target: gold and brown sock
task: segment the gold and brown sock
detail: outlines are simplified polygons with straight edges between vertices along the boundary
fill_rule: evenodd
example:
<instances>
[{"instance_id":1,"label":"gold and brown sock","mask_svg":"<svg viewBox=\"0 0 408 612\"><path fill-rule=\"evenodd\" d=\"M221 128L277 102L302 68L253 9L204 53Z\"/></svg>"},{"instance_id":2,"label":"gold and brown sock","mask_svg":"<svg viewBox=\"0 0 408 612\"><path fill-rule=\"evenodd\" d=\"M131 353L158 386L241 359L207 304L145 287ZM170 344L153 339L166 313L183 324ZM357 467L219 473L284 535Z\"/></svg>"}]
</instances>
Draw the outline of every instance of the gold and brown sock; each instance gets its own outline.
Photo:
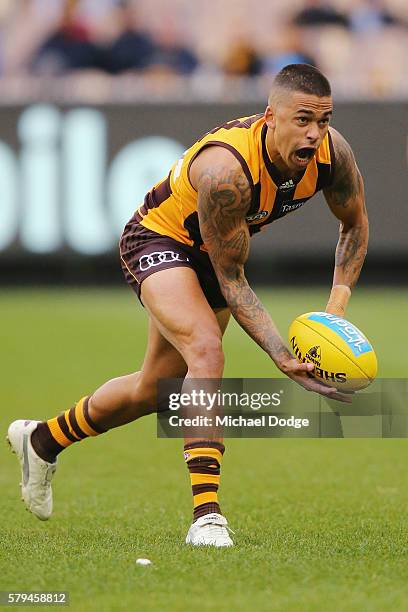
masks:
<instances>
[{"instance_id":1,"label":"gold and brown sock","mask_svg":"<svg viewBox=\"0 0 408 612\"><path fill-rule=\"evenodd\" d=\"M184 457L189 470L192 488L194 512L193 519L194 521L203 516L210 513L216 513L221 514L220 507L218 501L218 491L220 480L220 470L222 457L226 447L221 443L210 441L200 441L184 445Z\"/></svg>"},{"instance_id":2,"label":"gold and brown sock","mask_svg":"<svg viewBox=\"0 0 408 612\"><path fill-rule=\"evenodd\" d=\"M63 450L72 444L82 440L90 436L96 436L107 431L92 421L89 415L88 408L89 397L85 396L75 406L56 417L40 423L32 434L31 439L32 446L37 454L44 460L50 462L54 462L57 455Z\"/></svg>"}]
</instances>

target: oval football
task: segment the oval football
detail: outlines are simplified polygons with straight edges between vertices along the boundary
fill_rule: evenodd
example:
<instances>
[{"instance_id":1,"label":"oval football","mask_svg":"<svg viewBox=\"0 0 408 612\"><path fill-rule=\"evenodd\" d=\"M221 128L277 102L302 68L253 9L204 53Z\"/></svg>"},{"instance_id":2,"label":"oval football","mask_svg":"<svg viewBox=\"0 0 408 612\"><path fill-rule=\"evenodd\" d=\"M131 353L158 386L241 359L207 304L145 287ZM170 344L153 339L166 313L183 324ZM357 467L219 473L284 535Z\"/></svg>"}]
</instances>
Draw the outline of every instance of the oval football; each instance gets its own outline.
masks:
<instances>
[{"instance_id":1,"label":"oval football","mask_svg":"<svg viewBox=\"0 0 408 612\"><path fill-rule=\"evenodd\" d=\"M345 319L325 312L309 312L298 316L291 324L289 330L289 341L293 354L301 361L311 362L315 366L314 375L328 385L345 390L359 390L369 385L376 376L377 372L377 360L374 349L365 335L354 325Z\"/></svg>"}]
</instances>

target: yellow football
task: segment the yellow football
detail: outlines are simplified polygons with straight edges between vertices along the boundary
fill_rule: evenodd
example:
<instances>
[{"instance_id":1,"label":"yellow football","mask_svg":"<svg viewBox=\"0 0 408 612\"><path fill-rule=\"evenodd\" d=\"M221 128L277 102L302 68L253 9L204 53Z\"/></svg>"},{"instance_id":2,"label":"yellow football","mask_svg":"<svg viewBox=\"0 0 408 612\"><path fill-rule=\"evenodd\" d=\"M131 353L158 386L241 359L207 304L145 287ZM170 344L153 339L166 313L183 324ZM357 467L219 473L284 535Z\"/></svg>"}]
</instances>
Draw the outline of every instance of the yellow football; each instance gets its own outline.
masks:
<instances>
[{"instance_id":1,"label":"yellow football","mask_svg":"<svg viewBox=\"0 0 408 612\"><path fill-rule=\"evenodd\" d=\"M291 324L289 330L289 344L294 355L300 362L310 362L315 366L312 374L326 384L339 389L355 391L366 387L375 379L377 372L377 359L372 345L362 332L350 322L338 316L324 312L310 312L298 316Z\"/></svg>"}]
</instances>

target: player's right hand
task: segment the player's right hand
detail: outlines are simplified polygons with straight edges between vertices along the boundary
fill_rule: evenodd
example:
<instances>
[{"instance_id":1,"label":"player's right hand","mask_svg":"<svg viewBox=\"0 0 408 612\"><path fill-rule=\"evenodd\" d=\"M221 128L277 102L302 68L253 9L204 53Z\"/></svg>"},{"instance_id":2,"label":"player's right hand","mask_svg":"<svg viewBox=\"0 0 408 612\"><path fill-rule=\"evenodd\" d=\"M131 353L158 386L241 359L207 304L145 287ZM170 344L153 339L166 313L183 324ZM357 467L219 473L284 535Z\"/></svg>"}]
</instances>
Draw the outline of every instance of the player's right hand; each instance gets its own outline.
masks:
<instances>
[{"instance_id":1,"label":"player's right hand","mask_svg":"<svg viewBox=\"0 0 408 612\"><path fill-rule=\"evenodd\" d=\"M314 368L313 364L309 363L300 363L296 358L291 358L277 366L287 376L306 389L306 390L318 393L328 399L332 399L347 403L352 403L352 395L339 392L336 388L330 387L320 382L314 377L311 374Z\"/></svg>"}]
</instances>

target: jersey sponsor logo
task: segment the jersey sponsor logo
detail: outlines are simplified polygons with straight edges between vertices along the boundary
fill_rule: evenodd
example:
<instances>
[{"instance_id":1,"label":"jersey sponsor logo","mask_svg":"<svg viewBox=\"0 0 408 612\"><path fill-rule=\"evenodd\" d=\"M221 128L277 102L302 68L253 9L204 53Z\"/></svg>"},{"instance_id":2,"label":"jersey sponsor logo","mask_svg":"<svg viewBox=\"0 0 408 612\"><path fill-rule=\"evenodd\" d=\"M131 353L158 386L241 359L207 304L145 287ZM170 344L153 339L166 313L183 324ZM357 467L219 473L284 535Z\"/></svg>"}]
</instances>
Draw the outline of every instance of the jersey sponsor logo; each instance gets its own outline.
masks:
<instances>
[{"instance_id":1,"label":"jersey sponsor logo","mask_svg":"<svg viewBox=\"0 0 408 612\"><path fill-rule=\"evenodd\" d=\"M247 222L251 222L259 220L264 218L268 216L268 211L262 211L248 216L246 216L246 220Z\"/></svg>"},{"instance_id":2,"label":"jersey sponsor logo","mask_svg":"<svg viewBox=\"0 0 408 612\"><path fill-rule=\"evenodd\" d=\"M372 347L368 341L355 326L340 317L329 313L319 312L309 316L308 319L319 322L331 329L340 337L344 340L353 352L354 356L358 356L365 353L373 351Z\"/></svg>"},{"instance_id":3,"label":"jersey sponsor logo","mask_svg":"<svg viewBox=\"0 0 408 612\"><path fill-rule=\"evenodd\" d=\"M291 189L295 187L295 184L293 180L291 179L289 179L289 180L279 185L279 190L282 191L286 191Z\"/></svg>"},{"instance_id":4,"label":"jersey sponsor logo","mask_svg":"<svg viewBox=\"0 0 408 612\"><path fill-rule=\"evenodd\" d=\"M161 265L165 263L169 263L177 261L180 262L187 262L190 260L188 258L184 258L178 253L168 250L164 251L159 251L144 255L139 259L139 266L141 271L145 271L153 267Z\"/></svg>"},{"instance_id":5,"label":"jersey sponsor logo","mask_svg":"<svg viewBox=\"0 0 408 612\"><path fill-rule=\"evenodd\" d=\"M305 202L305 201L296 202L292 202L288 201L290 202L283 202L281 210L281 214L284 214L295 210L301 207Z\"/></svg>"}]
</instances>

